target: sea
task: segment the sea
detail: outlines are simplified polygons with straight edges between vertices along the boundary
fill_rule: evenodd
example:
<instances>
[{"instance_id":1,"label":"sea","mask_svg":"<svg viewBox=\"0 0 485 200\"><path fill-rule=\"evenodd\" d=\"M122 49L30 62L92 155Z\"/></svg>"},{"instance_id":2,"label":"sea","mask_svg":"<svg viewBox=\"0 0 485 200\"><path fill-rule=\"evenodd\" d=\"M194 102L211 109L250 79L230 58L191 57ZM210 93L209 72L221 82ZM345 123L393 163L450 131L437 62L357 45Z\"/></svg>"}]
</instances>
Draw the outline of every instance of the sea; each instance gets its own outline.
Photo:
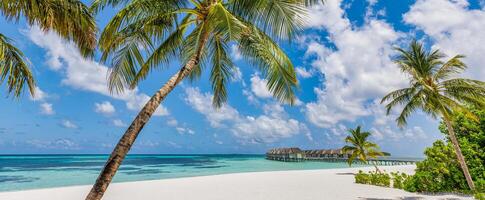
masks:
<instances>
[{"instance_id":1,"label":"sea","mask_svg":"<svg viewBox=\"0 0 485 200\"><path fill-rule=\"evenodd\" d=\"M282 162L266 160L264 155L214 155L128 155L114 178L113 182L123 182L164 179L234 173L270 171L323 169L344 168L349 166L346 163L340 162ZM0 191L14 191L47 188L80 185L89 185L94 183L100 171L106 162L108 155L0 155ZM362 165L354 165L351 167L362 167Z\"/></svg>"}]
</instances>

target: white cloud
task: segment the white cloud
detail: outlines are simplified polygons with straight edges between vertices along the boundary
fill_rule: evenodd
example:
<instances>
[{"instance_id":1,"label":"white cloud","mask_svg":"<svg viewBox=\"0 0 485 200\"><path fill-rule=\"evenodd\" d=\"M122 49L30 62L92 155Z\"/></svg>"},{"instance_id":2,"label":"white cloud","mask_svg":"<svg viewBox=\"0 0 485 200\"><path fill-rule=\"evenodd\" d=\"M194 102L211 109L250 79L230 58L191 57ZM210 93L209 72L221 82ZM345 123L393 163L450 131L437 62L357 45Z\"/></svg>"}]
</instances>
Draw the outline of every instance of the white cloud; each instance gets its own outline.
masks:
<instances>
[{"instance_id":1,"label":"white cloud","mask_svg":"<svg viewBox=\"0 0 485 200\"><path fill-rule=\"evenodd\" d=\"M80 149L79 145L73 141L69 139L61 138L62 139L57 139L52 141L34 140L28 140L26 143L31 145L37 148L46 149L57 149L72 150L76 150Z\"/></svg>"},{"instance_id":2,"label":"white cloud","mask_svg":"<svg viewBox=\"0 0 485 200\"><path fill-rule=\"evenodd\" d=\"M308 137L309 131L306 125L294 119L289 118L281 105L277 104L271 104L263 106L264 114L259 116L246 116L242 115L235 109L229 105L225 105L218 110L214 109L211 104L212 96L210 93L201 93L198 88L187 88L185 101L193 108L200 113L203 114L210 123L212 127L228 129L233 135L240 139L245 143L271 143L283 138L288 138L301 133L305 133Z\"/></svg>"},{"instance_id":3,"label":"white cloud","mask_svg":"<svg viewBox=\"0 0 485 200\"><path fill-rule=\"evenodd\" d=\"M41 113L42 114L47 115L51 115L55 114L55 112L53 108L53 105L49 103L42 103L41 105L40 103Z\"/></svg>"},{"instance_id":4,"label":"white cloud","mask_svg":"<svg viewBox=\"0 0 485 200\"><path fill-rule=\"evenodd\" d=\"M312 76L313 76L313 72L302 67L296 67L295 72L296 70L296 74L302 78L308 78Z\"/></svg>"},{"instance_id":5,"label":"white cloud","mask_svg":"<svg viewBox=\"0 0 485 200\"><path fill-rule=\"evenodd\" d=\"M42 91L39 87L36 86L35 89L35 96L29 96L29 98L33 101L43 101L49 96L46 92Z\"/></svg>"},{"instance_id":6,"label":"white cloud","mask_svg":"<svg viewBox=\"0 0 485 200\"><path fill-rule=\"evenodd\" d=\"M216 127L221 126L221 122L228 121L232 121L238 119L239 115L238 111L231 107L226 104L217 110L214 110L212 103L212 95L209 93L201 93L198 88L192 88L190 87L185 90L186 96L185 100L187 104L188 104L197 111L205 115L211 126Z\"/></svg>"},{"instance_id":7,"label":"white cloud","mask_svg":"<svg viewBox=\"0 0 485 200\"><path fill-rule=\"evenodd\" d=\"M404 21L409 24L414 25L432 39L434 44L431 48L438 49L450 56L458 54L462 54L466 55L465 62L470 68L464 73L467 77L480 80L485 80L485 67L482 66L485 62L485 58L482 53L485 52L485 24L485 9L476 9L472 10L468 8L469 3L465 0L456 1L442 0L418 0L411 8L408 12L404 14Z\"/></svg>"},{"instance_id":8,"label":"white cloud","mask_svg":"<svg viewBox=\"0 0 485 200\"><path fill-rule=\"evenodd\" d=\"M121 120L119 119L114 119L112 122L113 125L117 127L125 127L128 125Z\"/></svg>"},{"instance_id":9,"label":"white cloud","mask_svg":"<svg viewBox=\"0 0 485 200\"><path fill-rule=\"evenodd\" d=\"M267 87L267 80L260 78L258 74L253 74L250 80L251 82L251 90L257 97L264 98L270 98L273 96Z\"/></svg>"},{"instance_id":10,"label":"white cloud","mask_svg":"<svg viewBox=\"0 0 485 200\"><path fill-rule=\"evenodd\" d=\"M50 32L44 32L36 26L29 28L26 34L36 45L46 50L47 51L46 55L51 68L63 74L62 84L69 86L76 89L93 92L114 98L120 100L125 101L128 109L135 111L139 111L150 98L147 94L141 93L137 89L126 91L122 94L111 94L108 89L107 82L108 67L107 67L95 61L84 59L76 49L74 44L63 41L56 33ZM161 116L169 114L167 109L161 105L156 111L154 115Z\"/></svg>"},{"instance_id":11,"label":"white cloud","mask_svg":"<svg viewBox=\"0 0 485 200\"><path fill-rule=\"evenodd\" d=\"M237 61L242 59L242 55L237 45L233 44L232 46L231 44L231 55L233 59Z\"/></svg>"},{"instance_id":12,"label":"white cloud","mask_svg":"<svg viewBox=\"0 0 485 200\"><path fill-rule=\"evenodd\" d=\"M115 108L109 101L105 101L100 103L95 103L95 112L100 113L105 115L109 115L115 113Z\"/></svg>"},{"instance_id":13,"label":"white cloud","mask_svg":"<svg viewBox=\"0 0 485 200\"><path fill-rule=\"evenodd\" d=\"M181 127L176 127L176 131L180 134L188 134L192 135L195 134L195 131L191 130L193 129Z\"/></svg>"},{"instance_id":14,"label":"white cloud","mask_svg":"<svg viewBox=\"0 0 485 200\"><path fill-rule=\"evenodd\" d=\"M176 119L170 118L172 119L167 120L167 125L172 126L177 126L178 125L178 121Z\"/></svg>"},{"instance_id":15,"label":"white cloud","mask_svg":"<svg viewBox=\"0 0 485 200\"><path fill-rule=\"evenodd\" d=\"M334 127L343 120L352 122L361 117L368 116L373 114L368 108L373 100L381 98L385 94L406 84L406 79L392 61L390 57L394 55L393 45L399 42L403 35L393 29L390 25L383 21L375 19L366 19L364 24L360 27L351 24L341 7L341 1L329 1L322 7L318 5L312 15L310 27L326 30L329 34L328 38L335 48L327 48L324 43L316 40L305 41L309 45L305 57L314 59L311 65L325 76L322 88L315 88L314 91L317 96L317 101L305 104L305 112L309 121L319 127L327 128Z\"/></svg>"},{"instance_id":16,"label":"white cloud","mask_svg":"<svg viewBox=\"0 0 485 200\"><path fill-rule=\"evenodd\" d=\"M62 126L66 128L73 129L77 129L78 127L75 123L69 120L63 120L61 123Z\"/></svg>"}]
</instances>

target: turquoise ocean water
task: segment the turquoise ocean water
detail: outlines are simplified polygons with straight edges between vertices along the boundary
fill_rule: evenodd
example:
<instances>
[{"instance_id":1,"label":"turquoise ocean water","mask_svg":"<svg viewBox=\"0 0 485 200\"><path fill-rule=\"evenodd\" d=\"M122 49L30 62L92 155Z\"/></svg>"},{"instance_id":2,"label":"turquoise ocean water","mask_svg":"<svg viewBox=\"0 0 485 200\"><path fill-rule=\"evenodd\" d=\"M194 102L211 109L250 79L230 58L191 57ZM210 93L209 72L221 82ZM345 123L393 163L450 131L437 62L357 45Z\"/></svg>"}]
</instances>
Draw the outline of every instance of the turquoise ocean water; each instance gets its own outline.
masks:
<instances>
[{"instance_id":1,"label":"turquoise ocean water","mask_svg":"<svg viewBox=\"0 0 485 200\"><path fill-rule=\"evenodd\" d=\"M128 155L114 179L114 182L120 182L164 179L171 178L199 176L232 173L287 170L324 169L349 167L344 163L312 162L289 163L266 160L263 155ZM68 186L93 184L96 178L107 158L108 155L5 155L0 156L0 191L11 191Z\"/></svg>"}]
</instances>

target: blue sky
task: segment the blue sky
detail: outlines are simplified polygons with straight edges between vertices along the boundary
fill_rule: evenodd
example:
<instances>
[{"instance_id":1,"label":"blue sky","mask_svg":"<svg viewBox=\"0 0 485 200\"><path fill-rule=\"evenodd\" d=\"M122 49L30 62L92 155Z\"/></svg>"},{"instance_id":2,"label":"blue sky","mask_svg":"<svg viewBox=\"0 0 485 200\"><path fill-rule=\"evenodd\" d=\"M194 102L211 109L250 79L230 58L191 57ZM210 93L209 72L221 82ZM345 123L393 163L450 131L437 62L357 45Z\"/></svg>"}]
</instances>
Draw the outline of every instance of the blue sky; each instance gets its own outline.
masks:
<instances>
[{"instance_id":1,"label":"blue sky","mask_svg":"<svg viewBox=\"0 0 485 200\"><path fill-rule=\"evenodd\" d=\"M427 48L439 48L448 55L465 54L469 69L463 76L484 81L485 69L482 65L485 61L485 11L483 1L447 0L392 1L388 0L328 0L326 5L312 8L305 30L292 44L282 44L297 68L300 85L297 106L282 105L272 99L265 86L265 80L238 53L237 47L232 48L231 55L241 72L229 85L229 103L218 111L212 110L210 86L206 72L196 83L184 82L171 93L142 132L131 153L263 153L269 148L283 146L298 146L305 149L318 148L337 148L342 146L347 129L360 125L373 133L372 139L381 145L382 149L398 156L421 156L424 148L443 136L437 129L438 121L430 118L419 112L412 115L407 127L399 130L394 121L398 110L385 117L383 106L377 101L387 92L405 86L406 79L391 61L396 54L392 47L405 47L414 37L426 43ZM121 95L111 95L106 88L107 66L97 62L82 59L71 44L61 40L54 33L44 33L36 27L29 27L22 21L18 23L7 22L2 17L0 21L1 33L15 40L16 45L23 50L32 64L38 85L37 96L32 98L25 94L19 101L6 97L0 99L2 110L0 116L0 154L29 153L109 153L145 101L181 66L176 60L165 70L156 71L135 90ZM112 9L101 12L97 19L101 29L114 13Z\"/></svg>"}]
</instances>

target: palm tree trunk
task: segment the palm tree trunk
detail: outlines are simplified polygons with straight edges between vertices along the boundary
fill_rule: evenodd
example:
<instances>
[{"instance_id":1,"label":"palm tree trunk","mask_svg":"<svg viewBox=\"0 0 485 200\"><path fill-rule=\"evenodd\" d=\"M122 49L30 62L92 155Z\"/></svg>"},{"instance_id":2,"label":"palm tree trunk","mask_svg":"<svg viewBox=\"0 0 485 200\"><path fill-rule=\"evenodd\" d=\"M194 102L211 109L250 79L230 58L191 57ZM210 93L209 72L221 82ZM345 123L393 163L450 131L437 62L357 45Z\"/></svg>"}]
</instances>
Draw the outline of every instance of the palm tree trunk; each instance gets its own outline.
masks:
<instances>
[{"instance_id":1,"label":"palm tree trunk","mask_svg":"<svg viewBox=\"0 0 485 200\"><path fill-rule=\"evenodd\" d=\"M111 181L125 157L131 148L140 132L151 117L152 115L161 103L172 90L187 76L193 71L194 67L199 64L201 53L204 46L208 39L209 34L207 33L201 38L201 42L195 55L174 75L170 78L162 88L155 93L138 114L126 131L111 154L102 171L98 177L89 194L87 195L86 200L100 200L103 196Z\"/></svg>"},{"instance_id":2,"label":"palm tree trunk","mask_svg":"<svg viewBox=\"0 0 485 200\"><path fill-rule=\"evenodd\" d=\"M468 185L471 190L474 191L475 187L471 176L463 155L462 154L460 147L458 142L453 128L450 121L447 116L444 116L444 120L448 130L450 139L454 148L458 161L462 169Z\"/></svg>"},{"instance_id":3,"label":"palm tree trunk","mask_svg":"<svg viewBox=\"0 0 485 200\"><path fill-rule=\"evenodd\" d=\"M375 170L376 168L376 173L382 173L377 166L377 164L374 164Z\"/></svg>"}]
</instances>

